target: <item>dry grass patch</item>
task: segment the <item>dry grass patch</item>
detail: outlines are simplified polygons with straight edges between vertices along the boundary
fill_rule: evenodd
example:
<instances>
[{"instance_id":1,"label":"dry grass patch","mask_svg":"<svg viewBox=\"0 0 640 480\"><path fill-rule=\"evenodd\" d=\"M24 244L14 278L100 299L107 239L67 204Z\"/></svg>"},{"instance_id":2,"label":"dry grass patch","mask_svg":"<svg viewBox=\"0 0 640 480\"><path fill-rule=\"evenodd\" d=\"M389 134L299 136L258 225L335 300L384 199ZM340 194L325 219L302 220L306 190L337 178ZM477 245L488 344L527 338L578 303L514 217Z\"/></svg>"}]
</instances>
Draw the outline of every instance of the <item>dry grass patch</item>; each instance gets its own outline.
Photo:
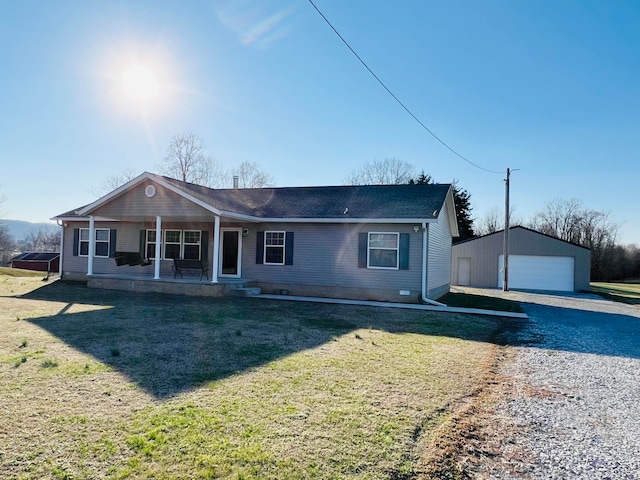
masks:
<instances>
[{"instance_id":1,"label":"dry grass patch","mask_svg":"<svg viewBox=\"0 0 640 480\"><path fill-rule=\"evenodd\" d=\"M0 391L0 469L7 478L232 478L331 478L394 479L411 478L425 471L424 451L453 407L480 387L486 376L487 366L495 363L496 347L489 342L498 324L487 318L390 309L294 303L246 299L212 299L103 291L61 282L27 284L25 279L7 280L0 276Z\"/></svg>"}]
</instances>

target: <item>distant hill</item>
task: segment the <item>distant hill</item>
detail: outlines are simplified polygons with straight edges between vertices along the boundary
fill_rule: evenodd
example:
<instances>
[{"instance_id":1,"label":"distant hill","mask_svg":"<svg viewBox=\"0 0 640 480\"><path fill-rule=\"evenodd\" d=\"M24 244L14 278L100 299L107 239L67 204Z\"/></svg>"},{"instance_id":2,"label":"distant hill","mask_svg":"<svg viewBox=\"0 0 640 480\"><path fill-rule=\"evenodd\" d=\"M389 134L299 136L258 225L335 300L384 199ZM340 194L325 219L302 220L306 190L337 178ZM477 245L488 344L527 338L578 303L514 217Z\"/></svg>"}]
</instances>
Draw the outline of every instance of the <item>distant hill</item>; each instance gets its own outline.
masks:
<instances>
[{"instance_id":1,"label":"distant hill","mask_svg":"<svg viewBox=\"0 0 640 480\"><path fill-rule=\"evenodd\" d=\"M48 223L44 222L40 223L35 223L19 220L0 220L0 222L8 227L9 232L19 244L30 232L36 232L42 228L43 229L57 228L56 223Z\"/></svg>"}]
</instances>

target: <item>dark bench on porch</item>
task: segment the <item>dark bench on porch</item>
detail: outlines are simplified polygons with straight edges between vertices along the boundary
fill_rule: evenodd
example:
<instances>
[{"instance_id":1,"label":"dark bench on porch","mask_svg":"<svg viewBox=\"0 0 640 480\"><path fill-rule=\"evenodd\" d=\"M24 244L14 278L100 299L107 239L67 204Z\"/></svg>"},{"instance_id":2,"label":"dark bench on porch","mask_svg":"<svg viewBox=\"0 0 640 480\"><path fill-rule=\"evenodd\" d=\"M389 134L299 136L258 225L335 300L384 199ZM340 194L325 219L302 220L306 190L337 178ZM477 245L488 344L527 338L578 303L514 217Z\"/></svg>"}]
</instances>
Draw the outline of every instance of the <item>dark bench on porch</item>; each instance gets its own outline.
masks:
<instances>
[{"instance_id":1,"label":"dark bench on porch","mask_svg":"<svg viewBox=\"0 0 640 480\"><path fill-rule=\"evenodd\" d=\"M191 259L178 259L174 258L174 279L179 274L183 279L183 272L194 271L200 271L200 281L204 275L209 280L208 273L208 267L207 263L201 260Z\"/></svg>"},{"instance_id":2,"label":"dark bench on porch","mask_svg":"<svg viewBox=\"0 0 640 480\"><path fill-rule=\"evenodd\" d=\"M142 266L146 266L151 264L150 260L143 257L140 252L115 252L114 257L117 266L121 266L126 265L134 266L138 265Z\"/></svg>"}]
</instances>

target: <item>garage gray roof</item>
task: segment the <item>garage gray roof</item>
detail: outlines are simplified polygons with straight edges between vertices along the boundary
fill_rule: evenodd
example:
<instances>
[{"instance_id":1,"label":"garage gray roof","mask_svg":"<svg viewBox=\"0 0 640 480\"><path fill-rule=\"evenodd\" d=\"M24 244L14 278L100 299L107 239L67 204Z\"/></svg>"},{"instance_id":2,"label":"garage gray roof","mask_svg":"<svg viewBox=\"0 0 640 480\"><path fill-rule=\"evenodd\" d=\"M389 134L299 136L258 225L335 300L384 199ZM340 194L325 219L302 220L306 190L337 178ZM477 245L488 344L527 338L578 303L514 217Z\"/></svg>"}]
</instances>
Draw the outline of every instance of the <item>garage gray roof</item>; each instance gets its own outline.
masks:
<instances>
[{"instance_id":1,"label":"garage gray roof","mask_svg":"<svg viewBox=\"0 0 640 480\"><path fill-rule=\"evenodd\" d=\"M590 250L588 247L561 239L523 226L518 225L509 228L509 232L519 229L529 232L561 242L581 248L588 250ZM504 235L504 229L480 236L467 239L462 241L457 242L453 245L459 245L467 243L476 241L490 236L497 235Z\"/></svg>"}]
</instances>

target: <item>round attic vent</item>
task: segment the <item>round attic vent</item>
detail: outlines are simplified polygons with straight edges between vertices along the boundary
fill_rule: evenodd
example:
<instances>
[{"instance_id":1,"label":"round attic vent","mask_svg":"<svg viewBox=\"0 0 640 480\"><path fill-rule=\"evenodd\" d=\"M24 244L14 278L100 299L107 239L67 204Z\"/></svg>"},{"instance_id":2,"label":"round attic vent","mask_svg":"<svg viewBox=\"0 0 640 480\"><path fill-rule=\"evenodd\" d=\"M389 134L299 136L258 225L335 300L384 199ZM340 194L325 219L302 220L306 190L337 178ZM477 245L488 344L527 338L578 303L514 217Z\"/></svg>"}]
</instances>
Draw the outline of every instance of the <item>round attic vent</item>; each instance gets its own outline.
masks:
<instances>
[{"instance_id":1,"label":"round attic vent","mask_svg":"<svg viewBox=\"0 0 640 480\"><path fill-rule=\"evenodd\" d=\"M145 195L150 198L154 196L156 192L155 186L153 185L147 185L145 189Z\"/></svg>"}]
</instances>

